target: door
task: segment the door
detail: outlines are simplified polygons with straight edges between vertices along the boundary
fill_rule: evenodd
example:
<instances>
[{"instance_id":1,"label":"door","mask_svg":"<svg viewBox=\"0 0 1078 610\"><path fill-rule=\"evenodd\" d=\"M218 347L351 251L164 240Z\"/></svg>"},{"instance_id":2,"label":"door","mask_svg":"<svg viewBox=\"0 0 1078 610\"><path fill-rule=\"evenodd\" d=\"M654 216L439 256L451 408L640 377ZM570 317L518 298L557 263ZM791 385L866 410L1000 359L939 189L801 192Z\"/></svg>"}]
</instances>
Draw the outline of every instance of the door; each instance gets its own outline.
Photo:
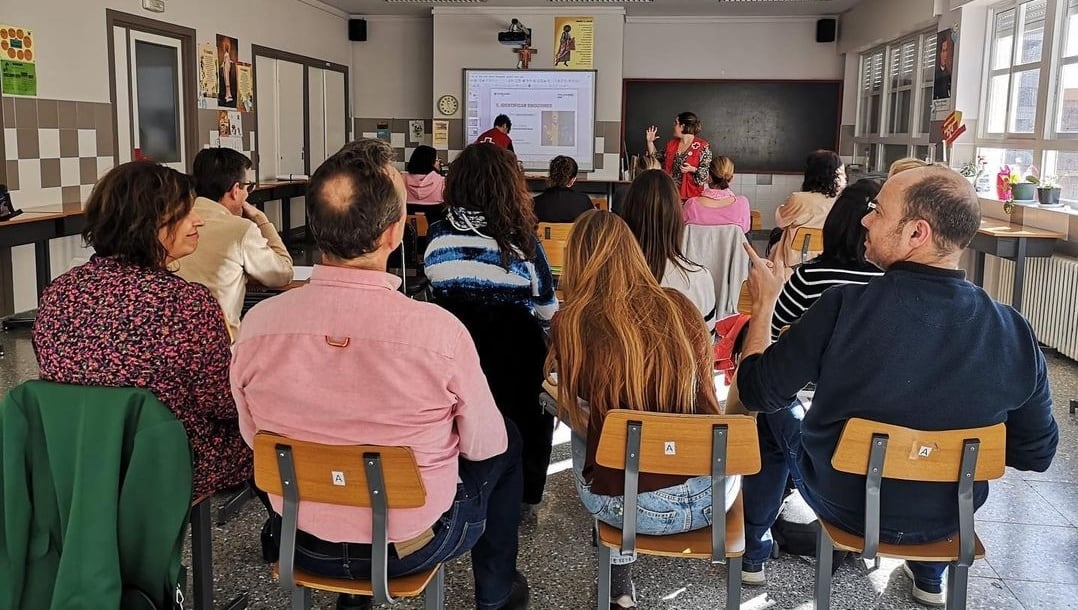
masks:
<instances>
[{"instance_id":1,"label":"door","mask_svg":"<svg viewBox=\"0 0 1078 610\"><path fill-rule=\"evenodd\" d=\"M186 65L182 38L146 32L123 26L115 26L113 30L113 69L115 76L115 89L114 94L118 143L117 152L120 163L141 158L150 159L186 173L189 164L188 153L188 99L193 99L193 92L184 92L184 73L191 67Z\"/></svg>"}]
</instances>

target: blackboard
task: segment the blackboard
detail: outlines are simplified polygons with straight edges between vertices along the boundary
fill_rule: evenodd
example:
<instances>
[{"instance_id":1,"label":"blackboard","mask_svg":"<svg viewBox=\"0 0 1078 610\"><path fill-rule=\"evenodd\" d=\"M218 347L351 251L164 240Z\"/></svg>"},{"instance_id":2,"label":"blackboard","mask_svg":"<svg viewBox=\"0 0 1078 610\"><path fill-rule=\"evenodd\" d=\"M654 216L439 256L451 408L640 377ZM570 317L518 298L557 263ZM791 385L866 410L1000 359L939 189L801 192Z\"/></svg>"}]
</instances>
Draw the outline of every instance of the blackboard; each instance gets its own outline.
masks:
<instances>
[{"instance_id":1,"label":"blackboard","mask_svg":"<svg viewBox=\"0 0 1078 610\"><path fill-rule=\"evenodd\" d=\"M646 152L645 129L653 124L659 128L656 146L660 151L673 133L672 125L677 114L686 111L693 112L701 119L703 126L700 136L709 141L714 154L728 156L734 161L736 173L803 173L806 155L817 149L837 150L842 96L842 81L680 80L624 79L622 125L626 156Z\"/></svg>"}]
</instances>

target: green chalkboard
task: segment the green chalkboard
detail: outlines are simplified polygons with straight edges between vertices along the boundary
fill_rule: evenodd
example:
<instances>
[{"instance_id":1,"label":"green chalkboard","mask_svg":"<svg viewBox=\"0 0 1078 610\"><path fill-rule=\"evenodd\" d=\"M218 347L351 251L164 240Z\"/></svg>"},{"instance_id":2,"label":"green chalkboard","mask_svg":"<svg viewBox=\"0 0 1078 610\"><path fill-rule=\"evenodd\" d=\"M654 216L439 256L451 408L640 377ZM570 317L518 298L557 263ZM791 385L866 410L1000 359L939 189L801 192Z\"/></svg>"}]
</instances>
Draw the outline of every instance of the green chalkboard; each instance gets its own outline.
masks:
<instances>
[{"instance_id":1,"label":"green chalkboard","mask_svg":"<svg viewBox=\"0 0 1078 610\"><path fill-rule=\"evenodd\" d=\"M627 79L623 82L623 103L622 120L624 151L627 156L646 151L645 130L651 124L658 126L660 139L656 144L660 149L673 134L672 127L676 114L685 111L695 112L703 123L702 137L709 141L714 154L727 156L734 160L737 173L802 173L807 154L816 149L837 150L842 96L842 81L834 80L683 80Z\"/></svg>"}]
</instances>

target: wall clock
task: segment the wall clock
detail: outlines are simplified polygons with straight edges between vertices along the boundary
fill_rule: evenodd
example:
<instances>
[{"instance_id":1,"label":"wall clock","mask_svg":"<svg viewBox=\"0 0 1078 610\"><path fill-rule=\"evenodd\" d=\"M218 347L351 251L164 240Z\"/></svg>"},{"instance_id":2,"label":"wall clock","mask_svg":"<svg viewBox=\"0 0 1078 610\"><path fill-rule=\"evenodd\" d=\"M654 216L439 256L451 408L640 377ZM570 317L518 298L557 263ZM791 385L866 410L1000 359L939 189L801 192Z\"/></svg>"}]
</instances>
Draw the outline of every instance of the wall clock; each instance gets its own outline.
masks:
<instances>
[{"instance_id":1,"label":"wall clock","mask_svg":"<svg viewBox=\"0 0 1078 610\"><path fill-rule=\"evenodd\" d=\"M437 103L437 108L442 115L449 116L453 115L459 110L459 101L455 96L447 94L440 97Z\"/></svg>"}]
</instances>

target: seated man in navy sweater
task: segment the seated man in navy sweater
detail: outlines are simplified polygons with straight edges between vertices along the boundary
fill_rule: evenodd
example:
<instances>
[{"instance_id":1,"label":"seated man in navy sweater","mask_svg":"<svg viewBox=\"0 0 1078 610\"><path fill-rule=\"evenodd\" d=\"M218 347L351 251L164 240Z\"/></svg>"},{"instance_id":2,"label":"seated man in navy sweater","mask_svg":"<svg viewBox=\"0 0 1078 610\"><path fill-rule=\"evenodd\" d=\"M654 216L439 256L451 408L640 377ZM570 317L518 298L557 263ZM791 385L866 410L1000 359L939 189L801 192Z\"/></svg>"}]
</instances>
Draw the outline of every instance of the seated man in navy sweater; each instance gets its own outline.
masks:
<instances>
[{"instance_id":1,"label":"seated man in navy sweater","mask_svg":"<svg viewBox=\"0 0 1078 610\"><path fill-rule=\"evenodd\" d=\"M805 500L821 517L854 534L864 533L864 477L840 473L831 468L831 457L847 418L859 417L912 428L943 430L1007 424L1006 464L1021 470L1045 471L1055 454L1058 437L1044 359L1028 322L1012 308L995 302L982 289L965 280L958 267L960 256L980 226L980 207L972 186L954 171L936 166L905 171L888 180L862 221L868 231L866 257L886 272L866 285L839 286L829 290L771 346L768 325L784 280L782 271L749 250L753 262L749 281L753 299L752 318L737 379L741 402L758 412L764 466L759 474L744 480L747 548L742 572L745 584L766 584L763 568L771 550L770 528L777 517L789 472ZM957 508L952 488L889 480L881 493L881 539L887 542L925 543L944 538L958 530ZM927 605L944 605L942 578L945 564L909 562L904 567L913 580L913 599ZM794 395L810 381L817 385L811 408L806 412ZM980 507L988 497L987 483L975 485L975 506Z\"/></svg>"}]
</instances>

